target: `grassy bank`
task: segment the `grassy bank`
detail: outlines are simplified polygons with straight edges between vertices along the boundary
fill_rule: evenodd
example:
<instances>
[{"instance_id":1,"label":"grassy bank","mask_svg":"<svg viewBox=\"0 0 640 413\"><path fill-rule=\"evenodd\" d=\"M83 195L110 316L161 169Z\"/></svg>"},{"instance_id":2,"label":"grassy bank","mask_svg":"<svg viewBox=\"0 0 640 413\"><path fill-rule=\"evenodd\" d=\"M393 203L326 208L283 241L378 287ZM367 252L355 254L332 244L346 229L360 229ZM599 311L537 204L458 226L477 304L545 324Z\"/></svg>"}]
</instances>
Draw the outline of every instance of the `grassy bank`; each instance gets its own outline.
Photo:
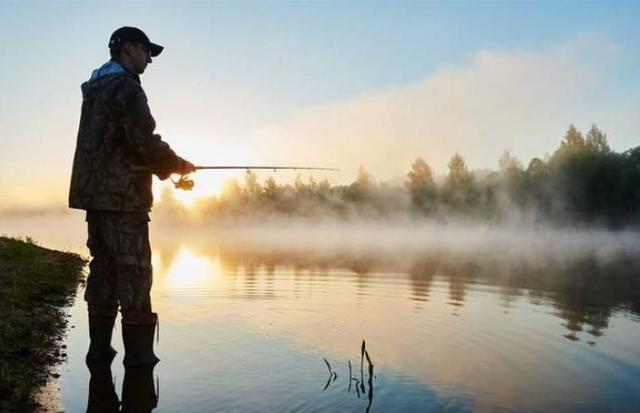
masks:
<instances>
[{"instance_id":1,"label":"grassy bank","mask_svg":"<svg viewBox=\"0 0 640 413\"><path fill-rule=\"evenodd\" d=\"M0 411L13 411L28 412L37 407L34 397L35 391L46 382L51 372L50 368L66 357L62 340L66 324L63 307L71 303L78 284L82 279L82 269L85 263L78 255L50 250L38 246L28 239L24 241L0 236Z\"/></svg>"}]
</instances>

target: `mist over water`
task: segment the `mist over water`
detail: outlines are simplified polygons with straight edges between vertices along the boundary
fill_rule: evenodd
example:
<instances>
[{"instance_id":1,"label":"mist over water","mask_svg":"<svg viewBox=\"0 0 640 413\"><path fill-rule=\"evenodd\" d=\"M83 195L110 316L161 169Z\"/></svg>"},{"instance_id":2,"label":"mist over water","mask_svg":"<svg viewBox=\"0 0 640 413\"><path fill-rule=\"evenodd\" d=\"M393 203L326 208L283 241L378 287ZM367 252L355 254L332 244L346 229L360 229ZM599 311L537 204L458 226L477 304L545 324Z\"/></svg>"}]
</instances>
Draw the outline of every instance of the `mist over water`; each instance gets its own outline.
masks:
<instances>
[{"instance_id":1,"label":"mist over water","mask_svg":"<svg viewBox=\"0 0 640 413\"><path fill-rule=\"evenodd\" d=\"M568 266L586 260L597 266L604 266L623 261L635 262L635 257L640 257L640 232L636 229L608 230L599 228L591 229L582 227L566 228L525 221L486 223L459 220L441 221L403 217L380 219L311 219L276 216L249 220L239 219L207 224L180 221L164 215L157 216L151 213L151 234L153 244L171 245L209 246L209 250L220 247L263 255L284 253L305 258L310 261L335 260L341 257L354 259L361 258L398 269L410 268L413 262L423 260L427 257L459 261L472 260L504 266L525 265L538 268ZM51 211L47 213L16 213L0 215L0 233L15 236L28 236L45 246L73 251L86 255L86 225L83 211Z\"/></svg>"},{"instance_id":2,"label":"mist over water","mask_svg":"<svg viewBox=\"0 0 640 413\"><path fill-rule=\"evenodd\" d=\"M578 229L557 229L549 226L495 225L463 223L445 224L425 220L381 221L355 221L281 220L277 219L268 222L245 224L240 223L203 227L183 233L175 228L167 228L160 222L158 226L157 246L165 257L176 255L177 245L188 245L196 252L205 256L218 256L237 267L250 263L253 270L268 268L292 268L309 271L343 270L364 276L373 273L392 273L401 278L408 277L423 283L438 276L455 279L462 283L477 283L511 289L507 294L527 294L527 290L537 291L561 302L579 299L585 311L618 309L640 316L640 233L631 230L617 231Z\"/></svg>"},{"instance_id":3,"label":"mist over water","mask_svg":"<svg viewBox=\"0 0 640 413\"><path fill-rule=\"evenodd\" d=\"M640 253L640 232L633 230L576 229L556 228L549 225L501 224L488 224L468 222L444 223L424 219L366 220L325 220L276 218L259 222L245 222L239 221L192 227L181 227L175 223L158 222L156 228L159 240L168 237L175 241L202 244L210 243L228 246L239 246L257 253L274 253L280 251L307 255L311 257L363 256L405 268L414 259L418 259L426 255L453 256L466 259L494 260L505 263L524 263L537 266L568 264L572 261L587 258L604 265L620 259L630 258Z\"/></svg>"}]
</instances>

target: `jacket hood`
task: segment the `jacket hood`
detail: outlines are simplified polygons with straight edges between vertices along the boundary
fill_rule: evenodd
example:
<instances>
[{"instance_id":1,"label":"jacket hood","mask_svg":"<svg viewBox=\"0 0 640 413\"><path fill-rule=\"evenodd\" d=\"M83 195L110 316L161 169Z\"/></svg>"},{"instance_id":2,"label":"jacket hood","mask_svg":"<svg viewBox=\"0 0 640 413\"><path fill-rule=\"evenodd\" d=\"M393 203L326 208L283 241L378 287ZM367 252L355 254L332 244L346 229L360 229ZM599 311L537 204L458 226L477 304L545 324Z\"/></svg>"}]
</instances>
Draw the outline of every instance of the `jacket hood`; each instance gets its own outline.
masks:
<instances>
[{"instance_id":1,"label":"jacket hood","mask_svg":"<svg viewBox=\"0 0 640 413\"><path fill-rule=\"evenodd\" d=\"M98 68L92 71L90 79L87 82L83 83L81 87L84 99L90 99L113 80L129 73L120 63L114 60L110 60ZM139 80L137 76L134 76Z\"/></svg>"},{"instance_id":2,"label":"jacket hood","mask_svg":"<svg viewBox=\"0 0 640 413\"><path fill-rule=\"evenodd\" d=\"M95 80L99 78L107 75L119 73L123 73L126 71L122 65L118 61L111 59L100 67L92 71L91 75L90 80Z\"/></svg>"}]
</instances>

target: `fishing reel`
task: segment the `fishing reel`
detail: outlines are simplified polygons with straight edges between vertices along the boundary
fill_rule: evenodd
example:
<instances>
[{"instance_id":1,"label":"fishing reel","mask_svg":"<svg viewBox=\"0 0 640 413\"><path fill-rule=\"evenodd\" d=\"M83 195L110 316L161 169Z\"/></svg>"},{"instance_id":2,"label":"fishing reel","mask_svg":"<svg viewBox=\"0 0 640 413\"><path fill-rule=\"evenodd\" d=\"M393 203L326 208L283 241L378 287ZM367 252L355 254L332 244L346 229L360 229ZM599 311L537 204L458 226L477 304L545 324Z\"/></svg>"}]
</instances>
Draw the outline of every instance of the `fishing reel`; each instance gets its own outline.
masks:
<instances>
[{"instance_id":1,"label":"fishing reel","mask_svg":"<svg viewBox=\"0 0 640 413\"><path fill-rule=\"evenodd\" d=\"M173 183L175 188L183 190L190 191L192 190L195 184L194 180L190 179L188 175L181 175L179 179L175 182L172 177L171 179L172 183Z\"/></svg>"}]
</instances>

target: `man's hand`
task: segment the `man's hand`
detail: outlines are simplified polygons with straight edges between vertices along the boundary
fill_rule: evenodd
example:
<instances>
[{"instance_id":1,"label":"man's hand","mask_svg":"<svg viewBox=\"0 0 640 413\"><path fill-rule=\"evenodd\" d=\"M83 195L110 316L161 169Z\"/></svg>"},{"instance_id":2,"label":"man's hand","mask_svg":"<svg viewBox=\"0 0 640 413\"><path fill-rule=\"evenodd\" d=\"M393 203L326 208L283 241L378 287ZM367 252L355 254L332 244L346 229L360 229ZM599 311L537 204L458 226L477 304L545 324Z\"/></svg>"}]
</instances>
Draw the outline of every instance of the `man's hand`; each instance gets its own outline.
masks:
<instances>
[{"instance_id":1,"label":"man's hand","mask_svg":"<svg viewBox=\"0 0 640 413\"><path fill-rule=\"evenodd\" d=\"M187 175L187 174L195 172L195 166L190 162L184 159L181 159L180 165L178 170L177 172L182 175Z\"/></svg>"}]
</instances>

